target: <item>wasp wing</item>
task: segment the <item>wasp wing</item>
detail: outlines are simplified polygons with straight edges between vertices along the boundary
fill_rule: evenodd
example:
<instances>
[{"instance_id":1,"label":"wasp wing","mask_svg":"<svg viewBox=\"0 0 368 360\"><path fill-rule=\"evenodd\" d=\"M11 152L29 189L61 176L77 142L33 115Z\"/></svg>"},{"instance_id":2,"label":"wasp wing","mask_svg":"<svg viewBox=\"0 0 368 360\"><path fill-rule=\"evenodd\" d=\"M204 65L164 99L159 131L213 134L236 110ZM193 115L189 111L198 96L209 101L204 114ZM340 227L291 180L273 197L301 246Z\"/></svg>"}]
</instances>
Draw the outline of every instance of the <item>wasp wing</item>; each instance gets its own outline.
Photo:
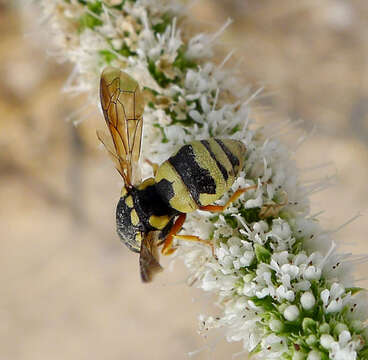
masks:
<instances>
[{"instance_id":1,"label":"wasp wing","mask_svg":"<svg viewBox=\"0 0 368 360\"><path fill-rule=\"evenodd\" d=\"M152 231L147 234L143 239L141 245L140 256L139 260L140 266L140 270L141 278L143 282L150 282L155 274L163 270L161 266L158 261L157 238L157 232Z\"/></svg>"},{"instance_id":2,"label":"wasp wing","mask_svg":"<svg viewBox=\"0 0 368 360\"><path fill-rule=\"evenodd\" d=\"M138 162L140 157L143 122L144 98L141 92L138 84L132 77L116 68L108 67L102 72L100 86L100 95L101 105L104 115L111 137L111 141L106 140L106 136L98 131L98 137L104 144L114 161L120 174L123 176L126 186L131 186L140 182Z\"/></svg>"},{"instance_id":3,"label":"wasp wing","mask_svg":"<svg viewBox=\"0 0 368 360\"><path fill-rule=\"evenodd\" d=\"M106 132L101 130L97 130L96 132L98 138L105 147L115 165L116 168L121 175L124 179L125 181L125 175L122 168L119 157L116 153L115 147L113 142L111 138Z\"/></svg>"}]
</instances>

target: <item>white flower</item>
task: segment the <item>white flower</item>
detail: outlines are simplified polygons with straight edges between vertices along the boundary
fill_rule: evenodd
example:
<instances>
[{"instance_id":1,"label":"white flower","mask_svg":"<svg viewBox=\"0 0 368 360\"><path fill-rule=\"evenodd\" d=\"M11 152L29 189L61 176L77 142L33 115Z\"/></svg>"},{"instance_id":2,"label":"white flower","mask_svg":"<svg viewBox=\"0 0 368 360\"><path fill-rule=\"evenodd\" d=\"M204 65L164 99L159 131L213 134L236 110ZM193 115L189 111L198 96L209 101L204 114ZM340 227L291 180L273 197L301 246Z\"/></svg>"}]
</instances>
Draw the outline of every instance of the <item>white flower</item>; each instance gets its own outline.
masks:
<instances>
[{"instance_id":1,"label":"white flower","mask_svg":"<svg viewBox=\"0 0 368 360\"><path fill-rule=\"evenodd\" d=\"M307 280L318 280L321 278L322 270L319 268L313 265L309 265L311 266L307 266L304 271L304 278Z\"/></svg>"},{"instance_id":2,"label":"white flower","mask_svg":"<svg viewBox=\"0 0 368 360\"><path fill-rule=\"evenodd\" d=\"M349 298L349 296L343 296L345 292L345 290L343 286L337 283L333 283L331 286L330 290L326 289L321 292L321 297L326 313L336 312L341 311L342 308Z\"/></svg>"},{"instance_id":3,"label":"white flower","mask_svg":"<svg viewBox=\"0 0 368 360\"><path fill-rule=\"evenodd\" d=\"M295 298L295 294L294 291L290 290L287 290L285 286L283 285L281 285L277 288L276 293L280 299L284 299L290 301L288 302L293 302Z\"/></svg>"},{"instance_id":4,"label":"white flower","mask_svg":"<svg viewBox=\"0 0 368 360\"><path fill-rule=\"evenodd\" d=\"M273 334L266 336L262 341L262 349L263 347L262 355L272 359L275 358L279 358L287 349L287 343L285 339L285 338Z\"/></svg>"},{"instance_id":5,"label":"white flower","mask_svg":"<svg viewBox=\"0 0 368 360\"><path fill-rule=\"evenodd\" d=\"M87 92L91 103L96 104L98 83L102 68L109 64L123 69L139 82L150 100L144 114L144 136L142 157L161 163L180 146L195 139L226 137L240 140L245 144L244 167L230 189L219 202L224 203L234 191L257 184L255 189L246 192L223 213L217 216L200 211L188 215L182 232L213 240L216 258L212 257L211 248L201 244L181 242L175 257L182 258L190 273L188 282L217 295L223 313L215 318L211 316L199 318L202 333L211 328L225 327L227 341L242 341L245 349L250 352L256 350L259 358L281 358L285 352L287 358L317 360L323 357L317 349L320 344L333 360L357 360L358 353L366 343L368 330L364 330L364 322L367 318L367 299L351 290L351 266L346 255L337 253L331 238L333 233L324 231L314 216L309 215L308 193L321 184L309 186L301 184L295 162L290 151L277 140L277 135L286 124L270 124L256 130L252 125L249 103L232 73L212 63L213 45L231 21L213 34L199 34L192 36L182 20L185 14L183 5L179 1L163 0L141 0L117 2L109 0L109 4L121 5L122 9L112 7L98 0L93 2L97 9L91 10L91 2L55 0L40 0L46 17L50 19L59 59L71 61L76 65L63 90L74 93ZM286 321L297 322L313 310L313 319L305 317L296 337L281 336ZM149 166L142 165L144 174L151 176ZM324 313L334 320L329 324ZM85 15L90 21L80 23Z\"/></svg>"},{"instance_id":6,"label":"white flower","mask_svg":"<svg viewBox=\"0 0 368 360\"><path fill-rule=\"evenodd\" d=\"M330 353L330 357L336 360L357 360L357 350L361 349L365 341L360 336L356 336L352 339L350 332L346 330L340 333L338 342L336 341L331 342L329 346Z\"/></svg>"}]
</instances>

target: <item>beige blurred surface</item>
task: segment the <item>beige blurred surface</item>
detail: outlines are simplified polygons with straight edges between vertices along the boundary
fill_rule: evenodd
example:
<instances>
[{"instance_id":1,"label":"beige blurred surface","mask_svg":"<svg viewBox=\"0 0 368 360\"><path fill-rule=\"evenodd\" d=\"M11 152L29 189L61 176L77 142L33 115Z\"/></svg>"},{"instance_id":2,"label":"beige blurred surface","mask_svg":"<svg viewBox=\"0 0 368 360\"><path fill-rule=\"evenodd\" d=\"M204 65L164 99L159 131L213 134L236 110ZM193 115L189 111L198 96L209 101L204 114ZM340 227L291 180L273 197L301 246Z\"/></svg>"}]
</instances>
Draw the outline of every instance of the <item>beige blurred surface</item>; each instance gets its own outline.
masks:
<instances>
[{"instance_id":1,"label":"beige blurred surface","mask_svg":"<svg viewBox=\"0 0 368 360\"><path fill-rule=\"evenodd\" d=\"M76 128L65 119L83 103L83 99L74 98L59 92L72 68L67 64L60 65L46 55L35 33L24 37L18 13L4 2L0 4L0 229L1 233L0 359L18 360L61 359L186 359L187 353L218 341L215 336L210 342L197 334L197 315L201 312L216 312L204 294L184 285L186 272L178 263L172 272L167 270L153 285L142 285L139 280L137 257L120 244L114 229L114 212L121 184L106 156L96 148L95 127L103 121L95 114ZM301 169L331 160L335 163L322 174L337 173L339 183L335 186L312 197L313 211L325 210L322 219L326 227L333 229L360 211L365 215L334 235L338 241L344 240L344 250L360 254L367 251L368 163L367 5L365 1L301 1L242 1L198 1L195 12L199 20L210 29L232 16L236 21L224 38L224 54L236 47L236 58L243 58L244 77L255 89L263 84L271 95L260 102L272 108L272 118L305 119L303 127L307 132L316 124L316 133L295 154ZM194 359L227 359L242 348L239 344L228 345L221 339L212 352L200 352ZM313 179L321 175L319 170L306 173L306 178ZM356 276L364 279L367 265Z\"/></svg>"}]
</instances>

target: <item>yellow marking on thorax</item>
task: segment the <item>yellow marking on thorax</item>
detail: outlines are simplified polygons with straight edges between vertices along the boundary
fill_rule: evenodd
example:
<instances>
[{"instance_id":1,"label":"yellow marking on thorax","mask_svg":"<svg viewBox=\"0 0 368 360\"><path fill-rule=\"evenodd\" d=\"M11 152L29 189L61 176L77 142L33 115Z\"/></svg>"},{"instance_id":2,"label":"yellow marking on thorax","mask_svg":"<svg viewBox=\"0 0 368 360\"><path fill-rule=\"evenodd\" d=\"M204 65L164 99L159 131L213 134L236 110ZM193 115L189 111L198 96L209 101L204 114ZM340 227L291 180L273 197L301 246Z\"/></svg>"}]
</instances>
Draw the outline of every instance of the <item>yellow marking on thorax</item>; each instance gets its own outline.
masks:
<instances>
[{"instance_id":1,"label":"yellow marking on thorax","mask_svg":"<svg viewBox=\"0 0 368 360\"><path fill-rule=\"evenodd\" d=\"M137 226L138 225L140 220L139 219L139 218L135 209L134 208L131 212L131 223L135 226Z\"/></svg>"},{"instance_id":2,"label":"yellow marking on thorax","mask_svg":"<svg viewBox=\"0 0 368 360\"><path fill-rule=\"evenodd\" d=\"M131 208L135 207L134 206L133 203L133 199L131 195L129 196L125 199L125 201L126 205Z\"/></svg>"},{"instance_id":3,"label":"yellow marking on thorax","mask_svg":"<svg viewBox=\"0 0 368 360\"><path fill-rule=\"evenodd\" d=\"M124 186L121 191L121 197L123 197L127 194L127 190L125 186Z\"/></svg>"},{"instance_id":4,"label":"yellow marking on thorax","mask_svg":"<svg viewBox=\"0 0 368 360\"><path fill-rule=\"evenodd\" d=\"M167 225L170 220L170 217L167 215L160 216L152 215L149 219L149 224L153 227L157 229L161 230Z\"/></svg>"},{"instance_id":5,"label":"yellow marking on thorax","mask_svg":"<svg viewBox=\"0 0 368 360\"><path fill-rule=\"evenodd\" d=\"M164 179L172 183L174 195L169 201L170 206L175 209L181 212L186 213L192 212L199 208L193 199L188 189L177 172L169 162L165 161L159 168L155 178L155 182L157 183Z\"/></svg>"},{"instance_id":6,"label":"yellow marking on thorax","mask_svg":"<svg viewBox=\"0 0 368 360\"><path fill-rule=\"evenodd\" d=\"M139 190L143 190L149 186L156 184L155 183L155 179L153 178L149 178L145 180L143 180L145 181L141 183L137 188Z\"/></svg>"}]
</instances>

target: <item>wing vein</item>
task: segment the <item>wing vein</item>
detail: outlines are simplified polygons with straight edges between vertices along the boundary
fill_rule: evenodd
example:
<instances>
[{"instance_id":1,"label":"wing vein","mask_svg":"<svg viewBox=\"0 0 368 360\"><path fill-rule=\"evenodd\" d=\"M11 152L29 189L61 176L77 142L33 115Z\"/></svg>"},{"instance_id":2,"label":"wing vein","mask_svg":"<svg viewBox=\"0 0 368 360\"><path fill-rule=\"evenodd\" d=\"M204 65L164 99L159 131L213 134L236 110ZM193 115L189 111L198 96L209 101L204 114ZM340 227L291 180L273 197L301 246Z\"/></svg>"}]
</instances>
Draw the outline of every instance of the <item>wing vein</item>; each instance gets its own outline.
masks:
<instances>
[{"instance_id":1,"label":"wing vein","mask_svg":"<svg viewBox=\"0 0 368 360\"><path fill-rule=\"evenodd\" d=\"M119 172L123 177L126 186L130 187L140 181L138 163L141 150L142 122L142 118L144 107L144 99L137 82L127 74L115 68L108 67L103 72L101 76L100 91L101 105L107 126L109 130L111 140L107 140L107 137L99 133L98 137L105 146L110 155L113 159Z\"/></svg>"}]
</instances>

